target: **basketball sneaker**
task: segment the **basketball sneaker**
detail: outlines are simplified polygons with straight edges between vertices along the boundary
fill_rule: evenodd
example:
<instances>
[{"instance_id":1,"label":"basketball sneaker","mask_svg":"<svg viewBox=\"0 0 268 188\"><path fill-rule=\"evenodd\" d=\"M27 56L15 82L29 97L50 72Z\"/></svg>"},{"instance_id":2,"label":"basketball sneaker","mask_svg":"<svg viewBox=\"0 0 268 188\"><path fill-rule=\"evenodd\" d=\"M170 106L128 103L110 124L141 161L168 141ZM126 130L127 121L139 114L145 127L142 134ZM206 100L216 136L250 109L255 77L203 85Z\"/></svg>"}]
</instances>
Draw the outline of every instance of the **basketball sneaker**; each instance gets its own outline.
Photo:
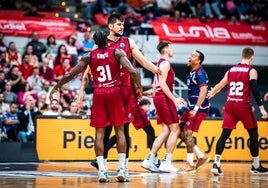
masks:
<instances>
[{"instance_id":1,"label":"basketball sneaker","mask_svg":"<svg viewBox=\"0 0 268 188\"><path fill-rule=\"evenodd\" d=\"M179 169L178 173L181 174L189 174L197 172L196 171L196 167L193 165L189 165L191 164L187 161L188 162L184 163L183 167Z\"/></svg>"},{"instance_id":2,"label":"basketball sneaker","mask_svg":"<svg viewBox=\"0 0 268 188\"><path fill-rule=\"evenodd\" d=\"M254 168L253 164L252 167L250 171L252 174L268 174L268 168L263 167L261 164L261 162L258 168Z\"/></svg>"},{"instance_id":3,"label":"basketball sneaker","mask_svg":"<svg viewBox=\"0 0 268 188\"><path fill-rule=\"evenodd\" d=\"M127 180L127 178L125 174L125 170L121 168L117 170L117 177L116 175L117 182L126 182Z\"/></svg>"},{"instance_id":4,"label":"basketball sneaker","mask_svg":"<svg viewBox=\"0 0 268 188\"><path fill-rule=\"evenodd\" d=\"M97 161L92 161L91 160L90 165L98 170L99 170L99 167Z\"/></svg>"},{"instance_id":5,"label":"basketball sneaker","mask_svg":"<svg viewBox=\"0 0 268 188\"><path fill-rule=\"evenodd\" d=\"M108 172L104 171L99 171L98 174L98 180L100 183L104 183L109 182L109 179Z\"/></svg>"},{"instance_id":6,"label":"basketball sneaker","mask_svg":"<svg viewBox=\"0 0 268 188\"><path fill-rule=\"evenodd\" d=\"M147 159L144 159L144 160L141 165L142 168L143 166L143 168L152 172L159 172L159 170L155 165L155 164Z\"/></svg>"},{"instance_id":7,"label":"basketball sneaker","mask_svg":"<svg viewBox=\"0 0 268 188\"><path fill-rule=\"evenodd\" d=\"M222 172L220 167L218 167L216 163L214 163L212 168L211 171L215 176L223 176L223 172Z\"/></svg>"},{"instance_id":8,"label":"basketball sneaker","mask_svg":"<svg viewBox=\"0 0 268 188\"><path fill-rule=\"evenodd\" d=\"M210 161L210 157L208 155L204 155L204 157L203 158L199 158L197 161L196 168L196 170L202 169L201 168Z\"/></svg>"},{"instance_id":9,"label":"basketball sneaker","mask_svg":"<svg viewBox=\"0 0 268 188\"><path fill-rule=\"evenodd\" d=\"M165 162L162 161L159 167L159 171L161 172L172 173L177 173L178 172L178 168L174 167L171 163Z\"/></svg>"}]
</instances>

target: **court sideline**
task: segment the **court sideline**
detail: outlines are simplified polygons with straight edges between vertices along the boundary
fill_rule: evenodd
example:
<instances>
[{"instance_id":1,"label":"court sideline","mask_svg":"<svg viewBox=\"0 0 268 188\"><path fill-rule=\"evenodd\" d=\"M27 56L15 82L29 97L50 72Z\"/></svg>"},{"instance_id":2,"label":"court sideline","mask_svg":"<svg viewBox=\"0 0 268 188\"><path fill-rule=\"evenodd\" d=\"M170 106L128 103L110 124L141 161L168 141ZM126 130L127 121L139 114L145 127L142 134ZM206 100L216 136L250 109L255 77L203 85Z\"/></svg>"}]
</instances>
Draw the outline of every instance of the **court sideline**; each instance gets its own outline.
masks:
<instances>
[{"instance_id":1,"label":"court sideline","mask_svg":"<svg viewBox=\"0 0 268 188\"><path fill-rule=\"evenodd\" d=\"M131 178L131 182L119 183L115 181L115 173L117 166L116 162L109 162L108 166L110 173L110 183L98 183L97 178L97 170L90 166L88 162L54 162L32 163L0 163L0 187L3 188L79 188L174 188L180 187L185 188L205 188L209 187L216 188L229 188L233 187L254 188L264 188L268 187L268 174L264 175L253 175L250 173L251 163L247 162L228 162L222 163L222 169L224 173L224 177L213 176L210 172L210 168L212 167L212 163L210 163L205 166L196 173L183 175L179 174L159 173L151 173L140 167L140 161L136 162L129 162L129 169ZM177 167L181 167L183 163L181 162L176 162L173 164ZM268 163L263 163L263 165L267 167Z\"/></svg>"}]
</instances>

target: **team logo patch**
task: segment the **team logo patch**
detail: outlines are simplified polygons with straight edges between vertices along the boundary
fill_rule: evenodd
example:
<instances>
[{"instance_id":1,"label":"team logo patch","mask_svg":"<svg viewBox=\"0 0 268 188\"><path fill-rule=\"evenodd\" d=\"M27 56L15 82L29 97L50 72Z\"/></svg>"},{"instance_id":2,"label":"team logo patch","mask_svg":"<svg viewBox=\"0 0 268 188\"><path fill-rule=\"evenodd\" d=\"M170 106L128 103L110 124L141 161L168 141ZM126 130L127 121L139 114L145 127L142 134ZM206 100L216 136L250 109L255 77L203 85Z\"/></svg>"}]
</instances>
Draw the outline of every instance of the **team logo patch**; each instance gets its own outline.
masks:
<instances>
[{"instance_id":1,"label":"team logo patch","mask_svg":"<svg viewBox=\"0 0 268 188\"><path fill-rule=\"evenodd\" d=\"M124 43L120 43L120 48L124 49L126 45Z\"/></svg>"},{"instance_id":2,"label":"team logo patch","mask_svg":"<svg viewBox=\"0 0 268 188\"><path fill-rule=\"evenodd\" d=\"M188 120L185 124L186 126L190 126L190 122Z\"/></svg>"}]
</instances>

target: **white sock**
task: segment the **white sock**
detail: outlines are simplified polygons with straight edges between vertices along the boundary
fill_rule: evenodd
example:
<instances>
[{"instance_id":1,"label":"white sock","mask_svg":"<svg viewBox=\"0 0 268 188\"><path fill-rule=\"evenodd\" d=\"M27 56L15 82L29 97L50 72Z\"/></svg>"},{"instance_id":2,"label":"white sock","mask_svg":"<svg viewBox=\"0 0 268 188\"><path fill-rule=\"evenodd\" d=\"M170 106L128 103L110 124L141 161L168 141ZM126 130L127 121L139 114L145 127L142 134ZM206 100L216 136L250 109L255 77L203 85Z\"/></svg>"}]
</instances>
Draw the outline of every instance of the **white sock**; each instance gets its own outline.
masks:
<instances>
[{"instance_id":1,"label":"white sock","mask_svg":"<svg viewBox=\"0 0 268 188\"><path fill-rule=\"evenodd\" d=\"M165 156L164 161L168 163L171 163L172 154L170 153L166 153Z\"/></svg>"},{"instance_id":2,"label":"white sock","mask_svg":"<svg viewBox=\"0 0 268 188\"><path fill-rule=\"evenodd\" d=\"M99 168L99 171L107 171L105 167L104 162L103 156L98 156L96 157Z\"/></svg>"},{"instance_id":3,"label":"white sock","mask_svg":"<svg viewBox=\"0 0 268 188\"><path fill-rule=\"evenodd\" d=\"M255 157L252 157L253 161L253 164L254 168L259 168L260 163L259 158L259 156Z\"/></svg>"},{"instance_id":4,"label":"white sock","mask_svg":"<svg viewBox=\"0 0 268 188\"><path fill-rule=\"evenodd\" d=\"M125 161L125 168L127 171L128 167L128 157Z\"/></svg>"},{"instance_id":5,"label":"white sock","mask_svg":"<svg viewBox=\"0 0 268 188\"><path fill-rule=\"evenodd\" d=\"M126 155L125 153L118 153L119 164L118 168L121 169L125 169L125 165Z\"/></svg>"},{"instance_id":6,"label":"white sock","mask_svg":"<svg viewBox=\"0 0 268 188\"><path fill-rule=\"evenodd\" d=\"M204 157L204 153L199 149L197 145L195 145L193 149L195 154L196 154L197 158L200 159Z\"/></svg>"},{"instance_id":7,"label":"white sock","mask_svg":"<svg viewBox=\"0 0 268 188\"><path fill-rule=\"evenodd\" d=\"M194 154L192 153L187 153L187 161L191 164L189 165L193 165L195 163L193 162Z\"/></svg>"},{"instance_id":8,"label":"white sock","mask_svg":"<svg viewBox=\"0 0 268 188\"><path fill-rule=\"evenodd\" d=\"M107 171L108 171L107 164L107 159L108 158L104 159L104 165Z\"/></svg>"},{"instance_id":9,"label":"white sock","mask_svg":"<svg viewBox=\"0 0 268 188\"><path fill-rule=\"evenodd\" d=\"M148 160L153 163L155 159L155 154L151 152L150 152L147 158L147 160Z\"/></svg>"},{"instance_id":10,"label":"white sock","mask_svg":"<svg viewBox=\"0 0 268 188\"><path fill-rule=\"evenodd\" d=\"M216 167L220 167L220 165L221 155L215 155L214 163L218 166Z\"/></svg>"}]
</instances>

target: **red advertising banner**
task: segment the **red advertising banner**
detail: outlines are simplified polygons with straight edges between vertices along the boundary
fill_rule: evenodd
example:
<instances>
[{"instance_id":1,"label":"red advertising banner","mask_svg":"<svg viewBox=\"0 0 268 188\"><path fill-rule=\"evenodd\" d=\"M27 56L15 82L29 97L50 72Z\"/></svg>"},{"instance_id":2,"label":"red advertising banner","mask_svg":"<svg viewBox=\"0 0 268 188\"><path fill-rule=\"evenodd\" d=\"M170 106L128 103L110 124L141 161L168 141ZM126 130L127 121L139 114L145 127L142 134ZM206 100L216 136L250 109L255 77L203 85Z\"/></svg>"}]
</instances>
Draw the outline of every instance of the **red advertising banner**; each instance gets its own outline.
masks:
<instances>
[{"instance_id":1,"label":"red advertising banner","mask_svg":"<svg viewBox=\"0 0 268 188\"><path fill-rule=\"evenodd\" d=\"M39 34L40 38L47 38L48 35L53 34L58 39L66 39L68 35L76 33L73 27L72 26L71 21L69 21L65 19L29 19L29 17L23 17L25 18L15 19L6 19L0 18L0 30L8 36L12 36L29 37L33 31L37 31Z\"/></svg>"},{"instance_id":2,"label":"red advertising banner","mask_svg":"<svg viewBox=\"0 0 268 188\"><path fill-rule=\"evenodd\" d=\"M165 22L153 21L155 22L150 22L156 35L158 35L160 40L166 40L170 41L174 43L184 43L207 44L240 45L255 45L268 46L268 34L267 36L268 28L268 24L254 25L250 25L241 23L237 25L231 25L226 22L205 23L197 22Z\"/></svg>"}]
</instances>

